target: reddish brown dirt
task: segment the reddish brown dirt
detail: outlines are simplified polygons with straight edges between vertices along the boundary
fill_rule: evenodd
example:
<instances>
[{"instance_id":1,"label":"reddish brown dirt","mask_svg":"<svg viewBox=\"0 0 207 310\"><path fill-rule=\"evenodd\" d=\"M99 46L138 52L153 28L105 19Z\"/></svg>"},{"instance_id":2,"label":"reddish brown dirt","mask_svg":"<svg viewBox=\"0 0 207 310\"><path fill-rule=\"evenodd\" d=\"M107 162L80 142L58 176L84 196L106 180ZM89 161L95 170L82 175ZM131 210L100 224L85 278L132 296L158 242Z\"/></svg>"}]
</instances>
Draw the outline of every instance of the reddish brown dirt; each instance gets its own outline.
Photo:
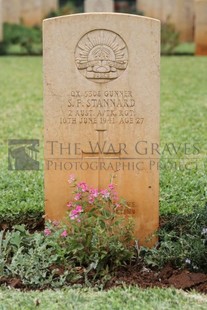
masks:
<instances>
[{"instance_id":1,"label":"reddish brown dirt","mask_svg":"<svg viewBox=\"0 0 207 310\"><path fill-rule=\"evenodd\" d=\"M134 267L127 270L122 270L118 271L116 275L107 283L107 289L115 286L121 286L124 282L128 285L137 285L142 288L155 287L174 287L179 289L188 290L194 289L195 290L207 294L207 274L199 273L194 273L187 270L176 270L169 266L165 266L161 271L155 271L148 269L144 267L140 269Z\"/></svg>"}]
</instances>

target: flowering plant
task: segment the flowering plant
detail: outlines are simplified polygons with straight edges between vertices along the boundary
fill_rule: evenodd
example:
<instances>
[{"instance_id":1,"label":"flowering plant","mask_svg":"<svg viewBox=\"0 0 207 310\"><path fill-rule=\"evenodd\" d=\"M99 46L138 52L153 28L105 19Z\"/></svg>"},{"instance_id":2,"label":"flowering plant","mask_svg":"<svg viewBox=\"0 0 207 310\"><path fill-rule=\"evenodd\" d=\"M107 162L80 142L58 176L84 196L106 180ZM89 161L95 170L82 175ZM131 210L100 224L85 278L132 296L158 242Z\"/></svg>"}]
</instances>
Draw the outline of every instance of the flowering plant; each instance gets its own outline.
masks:
<instances>
[{"instance_id":1,"label":"flowering plant","mask_svg":"<svg viewBox=\"0 0 207 310\"><path fill-rule=\"evenodd\" d=\"M81 219L85 221L89 217L96 218L96 222L101 222L103 227L105 228L107 224L112 224L115 218L115 214L123 213L124 209L128 207L124 200L119 201L117 193L115 189L115 185L111 182L108 187L99 191L97 188L90 187L84 182L77 182L74 176L70 176L68 181L75 189L73 193L74 197L73 201L68 202L67 206L69 210L69 216L70 220L74 221L74 220L80 223Z\"/></svg>"},{"instance_id":2,"label":"flowering plant","mask_svg":"<svg viewBox=\"0 0 207 310\"><path fill-rule=\"evenodd\" d=\"M90 186L84 182L78 182L74 176L70 176L68 181L74 189L73 194L73 199L67 203L68 211L67 220L70 222L64 226L58 225L51 225L45 229L45 233L50 239L54 234L59 237L58 242L61 246L64 254L64 259L76 266L86 267L96 269L98 274L105 269L109 270L121 265L132 258L134 254L132 249L133 233L133 224L131 219L123 216L125 209L128 208L124 200L119 200L114 184L112 182L104 189L99 190Z\"/></svg>"}]
</instances>

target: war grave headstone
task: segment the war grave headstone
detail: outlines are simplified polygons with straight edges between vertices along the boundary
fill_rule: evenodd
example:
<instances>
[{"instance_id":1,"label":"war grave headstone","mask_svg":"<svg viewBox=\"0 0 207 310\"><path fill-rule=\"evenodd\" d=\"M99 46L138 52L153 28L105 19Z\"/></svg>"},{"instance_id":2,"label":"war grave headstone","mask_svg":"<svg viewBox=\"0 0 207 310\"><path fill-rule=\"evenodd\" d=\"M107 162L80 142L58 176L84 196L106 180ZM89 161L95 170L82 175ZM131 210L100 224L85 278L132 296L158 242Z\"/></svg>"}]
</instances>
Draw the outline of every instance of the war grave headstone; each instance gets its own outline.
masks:
<instances>
[{"instance_id":1,"label":"war grave headstone","mask_svg":"<svg viewBox=\"0 0 207 310\"><path fill-rule=\"evenodd\" d=\"M2 7L2 0L0 0L0 43L3 39L3 22Z\"/></svg>"},{"instance_id":2,"label":"war grave headstone","mask_svg":"<svg viewBox=\"0 0 207 310\"><path fill-rule=\"evenodd\" d=\"M136 3L137 10L142 12L145 16L148 16L149 15L150 7L150 1L152 0L137 0Z\"/></svg>"},{"instance_id":3,"label":"war grave headstone","mask_svg":"<svg viewBox=\"0 0 207 310\"><path fill-rule=\"evenodd\" d=\"M42 21L43 17L43 7L42 0L27 0L25 1L21 1L21 19L23 23L27 26L33 26L40 25Z\"/></svg>"},{"instance_id":4,"label":"war grave headstone","mask_svg":"<svg viewBox=\"0 0 207 310\"><path fill-rule=\"evenodd\" d=\"M195 9L196 13L195 24L195 35L196 51L196 55L207 55L207 0L199 0L195 1Z\"/></svg>"},{"instance_id":5,"label":"war grave headstone","mask_svg":"<svg viewBox=\"0 0 207 310\"><path fill-rule=\"evenodd\" d=\"M72 189L69 188L67 180L70 174L75 175L79 181L84 181L96 188L103 189L109 184L111 176L115 177L114 182L117 186L119 196L125 199L130 207L129 212L135 220L135 235L141 244L145 244L145 239L158 228L159 216L159 172L158 168L159 156L158 148L159 140L159 108L160 80L159 73L160 51L160 22L154 19L133 15L113 13L86 13L48 19L44 21L44 96L45 156L45 210L47 219L58 220L65 218L67 207L67 203L71 198ZM154 238L151 243L155 242Z\"/></svg>"},{"instance_id":6,"label":"war grave headstone","mask_svg":"<svg viewBox=\"0 0 207 310\"><path fill-rule=\"evenodd\" d=\"M42 5L43 18L44 18L50 13L53 11L56 11L57 10L59 5L58 4L58 0L43 0Z\"/></svg>"},{"instance_id":7,"label":"war grave headstone","mask_svg":"<svg viewBox=\"0 0 207 310\"><path fill-rule=\"evenodd\" d=\"M153 13L152 17L157 19L161 20L162 16L162 4L163 0L156 0L158 1L153 1L153 9L152 13Z\"/></svg>"},{"instance_id":8,"label":"war grave headstone","mask_svg":"<svg viewBox=\"0 0 207 310\"><path fill-rule=\"evenodd\" d=\"M175 22L175 27L178 32L179 30L180 36L180 41L183 42L192 42L194 39L194 19L195 15L194 6L194 0L177 0L176 3Z\"/></svg>"},{"instance_id":9,"label":"war grave headstone","mask_svg":"<svg viewBox=\"0 0 207 310\"><path fill-rule=\"evenodd\" d=\"M84 3L84 12L113 12L114 10L114 1L112 0L85 0Z\"/></svg>"},{"instance_id":10,"label":"war grave headstone","mask_svg":"<svg viewBox=\"0 0 207 310\"><path fill-rule=\"evenodd\" d=\"M15 24L19 24L20 22L21 3L20 1L21 0L2 0L2 7L1 5L2 10L2 14L3 22L8 23Z\"/></svg>"}]
</instances>

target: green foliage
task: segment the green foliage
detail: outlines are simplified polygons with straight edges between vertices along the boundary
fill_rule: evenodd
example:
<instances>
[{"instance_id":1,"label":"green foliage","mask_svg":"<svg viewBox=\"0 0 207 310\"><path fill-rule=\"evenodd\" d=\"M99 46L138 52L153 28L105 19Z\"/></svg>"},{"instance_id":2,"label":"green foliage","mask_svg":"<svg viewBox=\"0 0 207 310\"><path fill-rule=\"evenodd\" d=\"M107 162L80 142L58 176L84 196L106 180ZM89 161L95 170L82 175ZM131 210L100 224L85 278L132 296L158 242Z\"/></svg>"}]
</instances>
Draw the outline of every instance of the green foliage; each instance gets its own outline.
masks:
<instances>
[{"instance_id":1,"label":"green foliage","mask_svg":"<svg viewBox=\"0 0 207 310\"><path fill-rule=\"evenodd\" d=\"M11 226L15 224L19 224L24 223L33 228L40 226L44 212L43 179L43 159L42 140L43 134L42 113L42 93L41 58L32 56L22 57L2 57L0 59L1 72L0 77L0 91L2 104L0 118L0 130L1 134L0 141L0 199L0 227L3 229ZM40 171L8 171L8 139L35 139L40 139L40 152L37 159L40 160Z\"/></svg>"},{"instance_id":2,"label":"green foliage","mask_svg":"<svg viewBox=\"0 0 207 310\"><path fill-rule=\"evenodd\" d=\"M172 54L175 49L179 44L179 34L175 29L173 25L167 22L166 23L162 23L161 28L161 54L166 55Z\"/></svg>"},{"instance_id":3,"label":"green foliage","mask_svg":"<svg viewBox=\"0 0 207 310\"><path fill-rule=\"evenodd\" d=\"M37 171L29 171L25 174L20 172L10 171L6 173L3 169L0 176L0 190L1 194L0 199L0 211L1 215L0 220L0 229L10 228L16 224L26 224L28 228L33 229L38 227L42 225L43 219L43 197L42 174Z\"/></svg>"},{"instance_id":4,"label":"green foliage","mask_svg":"<svg viewBox=\"0 0 207 310\"><path fill-rule=\"evenodd\" d=\"M58 255L50 245L42 233L38 233L30 234L23 225L19 226L15 226L12 231L2 232L0 234L0 269L1 275L18 278L28 287L34 288L48 286L56 287L61 285L64 283L67 276L67 272L60 274L62 275L57 276L56 269L51 269L52 265L58 261Z\"/></svg>"},{"instance_id":5,"label":"green foliage","mask_svg":"<svg viewBox=\"0 0 207 310\"><path fill-rule=\"evenodd\" d=\"M192 214L171 216L167 217L165 224L159 233L160 242L158 247L151 250L142 249L145 256L145 261L148 265L161 267L169 263L175 267L185 267L193 271L207 272L207 259L206 261L207 253L207 207L203 208L196 208Z\"/></svg>"},{"instance_id":6,"label":"green foliage","mask_svg":"<svg viewBox=\"0 0 207 310\"><path fill-rule=\"evenodd\" d=\"M0 54L9 54L13 46L19 46L19 49L20 47L19 53L23 54L34 55L40 55L42 52L41 41L42 43L42 37L41 28L37 27L30 28L23 25L8 24L6 22L4 25L4 32L3 41L0 46Z\"/></svg>"}]
</instances>

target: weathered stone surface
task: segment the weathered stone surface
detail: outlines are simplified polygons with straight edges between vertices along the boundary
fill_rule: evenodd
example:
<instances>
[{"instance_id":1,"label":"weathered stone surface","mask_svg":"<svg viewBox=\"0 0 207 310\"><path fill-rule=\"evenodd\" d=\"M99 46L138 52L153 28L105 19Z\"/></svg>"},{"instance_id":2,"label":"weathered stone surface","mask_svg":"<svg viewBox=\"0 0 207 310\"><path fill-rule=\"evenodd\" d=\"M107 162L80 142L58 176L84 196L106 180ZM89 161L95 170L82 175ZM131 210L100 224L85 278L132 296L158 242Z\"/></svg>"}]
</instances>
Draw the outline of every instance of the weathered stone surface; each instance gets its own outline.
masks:
<instances>
[{"instance_id":1,"label":"weathered stone surface","mask_svg":"<svg viewBox=\"0 0 207 310\"><path fill-rule=\"evenodd\" d=\"M2 0L2 10L3 22L5 22L13 24L19 24L20 22L20 15L21 5L20 0Z\"/></svg>"},{"instance_id":2,"label":"weathered stone surface","mask_svg":"<svg viewBox=\"0 0 207 310\"><path fill-rule=\"evenodd\" d=\"M194 39L194 21L195 15L194 4L194 0L177 0L176 3L175 22L175 27L180 34L180 41L183 42L192 42Z\"/></svg>"},{"instance_id":3,"label":"weathered stone surface","mask_svg":"<svg viewBox=\"0 0 207 310\"><path fill-rule=\"evenodd\" d=\"M84 3L84 12L113 12L114 10L114 1L112 0L85 0Z\"/></svg>"},{"instance_id":4,"label":"weathered stone surface","mask_svg":"<svg viewBox=\"0 0 207 310\"><path fill-rule=\"evenodd\" d=\"M43 17L45 17L50 13L53 11L56 11L57 10L59 5L58 4L58 0L43 0L42 3L42 9Z\"/></svg>"},{"instance_id":5,"label":"weathered stone surface","mask_svg":"<svg viewBox=\"0 0 207 310\"><path fill-rule=\"evenodd\" d=\"M150 12L152 8L152 0L137 0L137 9L142 12L144 12L142 13L146 16L149 16L150 14Z\"/></svg>"},{"instance_id":6,"label":"weathered stone surface","mask_svg":"<svg viewBox=\"0 0 207 310\"><path fill-rule=\"evenodd\" d=\"M162 1L162 16L161 20L164 22L166 22L170 23L175 24L175 20L176 20L175 16L176 8L176 1L178 0L166 0Z\"/></svg>"},{"instance_id":7,"label":"weathered stone surface","mask_svg":"<svg viewBox=\"0 0 207 310\"><path fill-rule=\"evenodd\" d=\"M30 26L40 25L42 21L43 17L42 8L42 0L25 0L27 1L21 0L21 20L25 25Z\"/></svg>"},{"instance_id":8,"label":"weathered stone surface","mask_svg":"<svg viewBox=\"0 0 207 310\"><path fill-rule=\"evenodd\" d=\"M145 16L149 16L150 17L159 19L165 23L169 23L174 25L176 31L180 32L180 41L182 42L193 41L194 35L194 19L195 15L194 0L142 0L138 0L137 5L138 9L144 12Z\"/></svg>"},{"instance_id":9,"label":"weathered stone surface","mask_svg":"<svg viewBox=\"0 0 207 310\"><path fill-rule=\"evenodd\" d=\"M163 0L156 0L158 1L153 1L153 4L152 17L160 20L162 19L162 4Z\"/></svg>"},{"instance_id":10,"label":"weathered stone surface","mask_svg":"<svg viewBox=\"0 0 207 310\"><path fill-rule=\"evenodd\" d=\"M42 21L42 19L46 16L52 11L57 10L58 6L58 0L1 0L0 5L0 11L2 15L2 21L5 22L14 24L18 24L22 21L25 25L30 26L41 25Z\"/></svg>"},{"instance_id":11,"label":"weathered stone surface","mask_svg":"<svg viewBox=\"0 0 207 310\"><path fill-rule=\"evenodd\" d=\"M2 0L0 0L0 43L3 39L3 22L2 7Z\"/></svg>"},{"instance_id":12,"label":"weathered stone surface","mask_svg":"<svg viewBox=\"0 0 207 310\"><path fill-rule=\"evenodd\" d=\"M195 3L196 18L195 19L195 35L196 51L196 55L207 55L207 0L197 0Z\"/></svg>"},{"instance_id":13,"label":"weathered stone surface","mask_svg":"<svg viewBox=\"0 0 207 310\"><path fill-rule=\"evenodd\" d=\"M117 186L119 195L126 199L131 207L130 213L134 216L136 226L135 234L142 245L146 237L155 231L158 225L159 175L157 166L159 157L156 146L159 142L159 93L160 25L159 21L134 15L120 14L93 13L91 14L80 14L44 20L44 108L45 130L45 199L46 217L52 219L62 219L66 214L66 205L71 197L71 191L67 182L69 174L75 174L79 181L84 181L100 189L108 185L112 175L116 175L115 182Z\"/></svg>"}]
</instances>

